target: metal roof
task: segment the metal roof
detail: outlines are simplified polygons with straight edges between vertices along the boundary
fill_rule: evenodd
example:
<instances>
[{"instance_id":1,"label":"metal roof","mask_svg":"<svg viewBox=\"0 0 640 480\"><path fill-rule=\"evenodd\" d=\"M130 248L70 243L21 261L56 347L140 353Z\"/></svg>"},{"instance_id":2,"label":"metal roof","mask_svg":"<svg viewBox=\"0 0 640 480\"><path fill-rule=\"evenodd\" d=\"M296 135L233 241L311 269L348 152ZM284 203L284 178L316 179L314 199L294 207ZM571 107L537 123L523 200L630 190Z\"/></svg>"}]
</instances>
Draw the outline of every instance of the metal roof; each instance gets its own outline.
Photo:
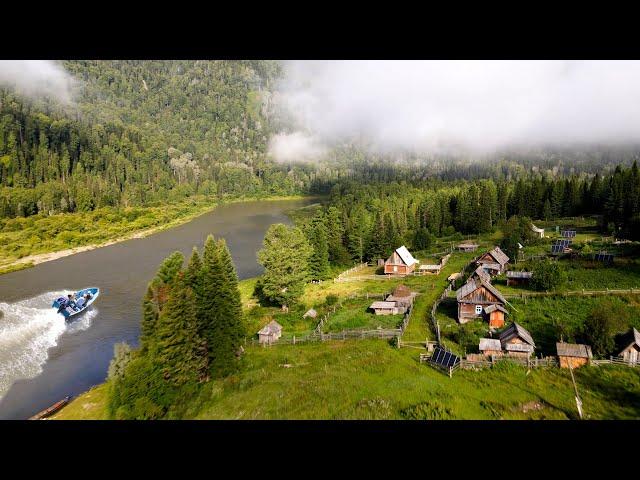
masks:
<instances>
[{"instance_id":1,"label":"metal roof","mask_svg":"<svg viewBox=\"0 0 640 480\"><path fill-rule=\"evenodd\" d=\"M404 245L395 250L407 266L410 266L416 263L417 263L417 261L411 254L405 246Z\"/></svg>"},{"instance_id":2,"label":"metal roof","mask_svg":"<svg viewBox=\"0 0 640 480\"><path fill-rule=\"evenodd\" d=\"M557 355L560 356L566 356L584 358L592 358L591 346L580 344L574 344L562 342L556 343Z\"/></svg>"},{"instance_id":3,"label":"metal roof","mask_svg":"<svg viewBox=\"0 0 640 480\"><path fill-rule=\"evenodd\" d=\"M489 350L495 350L499 351L502 350L502 347L499 339L495 339L481 338L479 344L479 349L480 351Z\"/></svg>"},{"instance_id":4,"label":"metal roof","mask_svg":"<svg viewBox=\"0 0 640 480\"><path fill-rule=\"evenodd\" d=\"M540 233L544 233L544 229L543 228L539 228L532 224L531 223L531 227L534 232Z\"/></svg>"}]
</instances>

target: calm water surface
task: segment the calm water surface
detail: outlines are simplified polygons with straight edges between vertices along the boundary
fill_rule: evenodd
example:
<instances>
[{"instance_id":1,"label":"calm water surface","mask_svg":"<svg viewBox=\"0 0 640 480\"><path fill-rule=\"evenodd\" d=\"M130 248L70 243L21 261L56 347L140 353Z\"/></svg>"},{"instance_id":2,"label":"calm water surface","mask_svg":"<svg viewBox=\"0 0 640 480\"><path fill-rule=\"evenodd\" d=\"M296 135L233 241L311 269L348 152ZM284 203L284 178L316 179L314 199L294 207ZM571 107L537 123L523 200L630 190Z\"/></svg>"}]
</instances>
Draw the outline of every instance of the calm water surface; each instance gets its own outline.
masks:
<instances>
[{"instance_id":1,"label":"calm water surface","mask_svg":"<svg viewBox=\"0 0 640 480\"><path fill-rule=\"evenodd\" d=\"M136 239L44 263L32 268L0 276L0 309L5 314L0 320L0 419L24 419L68 395L76 395L103 381L112 355L114 343L123 341L137 346L141 313L141 300L147 285L162 260L173 251L181 250L187 259L193 246L201 248L208 233L226 239L241 279L256 276L262 272L262 267L257 263L256 256L267 228L274 223L291 223L284 211L309 204L311 200L236 203L222 206L181 226L141 239ZM101 296L89 311L67 326L49 305L61 293L94 285L101 289Z\"/></svg>"}]
</instances>

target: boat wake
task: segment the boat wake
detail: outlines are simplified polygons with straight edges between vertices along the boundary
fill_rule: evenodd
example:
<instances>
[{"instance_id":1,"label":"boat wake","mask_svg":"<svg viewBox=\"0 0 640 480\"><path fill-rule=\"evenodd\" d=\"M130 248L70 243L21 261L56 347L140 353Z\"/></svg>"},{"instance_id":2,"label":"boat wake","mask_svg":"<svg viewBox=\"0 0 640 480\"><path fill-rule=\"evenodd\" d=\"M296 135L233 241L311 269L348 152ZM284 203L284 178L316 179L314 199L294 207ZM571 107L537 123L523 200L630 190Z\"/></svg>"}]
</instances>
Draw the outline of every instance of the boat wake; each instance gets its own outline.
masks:
<instances>
[{"instance_id":1,"label":"boat wake","mask_svg":"<svg viewBox=\"0 0 640 480\"><path fill-rule=\"evenodd\" d=\"M52 300L67 292L49 292L32 298L13 303L0 303L0 310L4 314L0 319L0 399L4 396L16 380L34 378L42 372L42 367L48 359L48 352L50 348L56 346L59 338L66 333L74 333L85 330L90 326L93 319L97 314L95 307L87 311L78 319L66 325L64 319L51 306Z\"/></svg>"}]
</instances>

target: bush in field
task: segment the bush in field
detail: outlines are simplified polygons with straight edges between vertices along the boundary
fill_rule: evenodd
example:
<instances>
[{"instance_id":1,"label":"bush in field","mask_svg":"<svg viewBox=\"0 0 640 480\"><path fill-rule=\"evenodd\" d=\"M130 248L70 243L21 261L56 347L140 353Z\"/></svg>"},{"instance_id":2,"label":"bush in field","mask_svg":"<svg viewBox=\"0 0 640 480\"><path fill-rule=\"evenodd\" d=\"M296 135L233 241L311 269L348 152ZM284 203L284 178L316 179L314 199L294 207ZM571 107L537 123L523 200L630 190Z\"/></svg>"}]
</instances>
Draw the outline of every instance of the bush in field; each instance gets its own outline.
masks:
<instances>
[{"instance_id":1,"label":"bush in field","mask_svg":"<svg viewBox=\"0 0 640 480\"><path fill-rule=\"evenodd\" d=\"M552 261L547 259L535 263L532 268L533 276L532 274L531 284L534 289L543 291L546 290L555 290L560 288L567 280L567 275L563 267L556 261Z\"/></svg>"},{"instance_id":2,"label":"bush in field","mask_svg":"<svg viewBox=\"0 0 640 480\"><path fill-rule=\"evenodd\" d=\"M593 354L599 356L604 356L612 354L615 347L615 336L625 330L628 324L629 314L623 305L617 304L608 299L599 303L589 314L583 326L583 333L584 341L591 346Z\"/></svg>"},{"instance_id":3,"label":"bush in field","mask_svg":"<svg viewBox=\"0 0 640 480\"><path fill-rule=\"evenodd\" d=\"M330 306L336 304L338 301L338 296L334 294L330 294L329 296L328 294L325 300L326 305Z\"/></svg>"},{"instance_id":4,"label":"bush in field","mask_svg":"<svg viewBox=\"0 0 640 480\"><path fill-rule=\"evenodd\" d=\"M477 333L475 325L472 323L467 323L459 326L458 330L452 336L454 341L463 349L467 351L475 351L479 345L480 335Z\"/></svg>"}]
</instances>

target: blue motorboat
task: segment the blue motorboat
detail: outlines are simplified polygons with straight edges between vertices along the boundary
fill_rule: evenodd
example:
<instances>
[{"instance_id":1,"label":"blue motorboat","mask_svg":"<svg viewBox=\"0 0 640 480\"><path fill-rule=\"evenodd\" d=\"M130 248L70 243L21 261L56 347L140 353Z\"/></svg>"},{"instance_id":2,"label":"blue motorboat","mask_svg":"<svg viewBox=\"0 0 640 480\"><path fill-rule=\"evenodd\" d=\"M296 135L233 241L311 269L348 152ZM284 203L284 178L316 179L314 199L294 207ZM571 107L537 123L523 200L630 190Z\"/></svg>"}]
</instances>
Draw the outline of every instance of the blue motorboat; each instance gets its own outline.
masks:
<instances>
[{"instance_id":1,"label":"blue motorboat","mask_svg":"<svg viewBox=\"0 0 640 480\"><path fill-rule=\"evenodd\" d=\"M57 312L64 316L65 320L69 321L73 317L87 310L96 300L100 293L99 288L91 287L76 292L75 297L71 303L67 296L62 296L53 301L52 308L57 308Z\"/></svg>"}]
</instances>

